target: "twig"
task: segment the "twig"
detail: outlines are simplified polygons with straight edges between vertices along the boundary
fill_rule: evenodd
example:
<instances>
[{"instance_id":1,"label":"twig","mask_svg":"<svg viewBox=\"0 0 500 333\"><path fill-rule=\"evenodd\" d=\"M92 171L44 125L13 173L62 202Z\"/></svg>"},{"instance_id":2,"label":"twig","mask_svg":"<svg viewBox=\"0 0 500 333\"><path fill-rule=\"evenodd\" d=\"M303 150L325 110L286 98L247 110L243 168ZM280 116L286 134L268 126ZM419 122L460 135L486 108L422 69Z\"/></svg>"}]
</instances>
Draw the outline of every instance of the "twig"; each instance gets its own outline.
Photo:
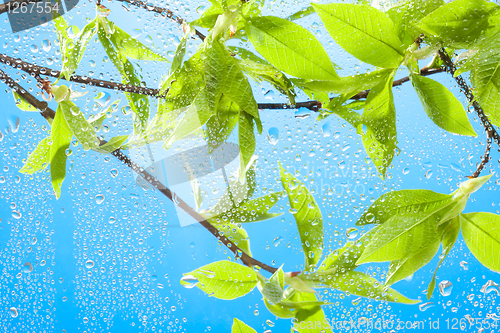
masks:
<instances>
[{"instance_id":1,"label":"twig","mask_svg":"<svg viewBox=\"0 0 500 333\"><path fill-rule=\"evenodd\" d=\"M128 3L134 6L146 9L146 10L154 12L171 19L181 25L186 21L180 17L175 15L171 10L164 8L155 6L139 0L117 0L119 1ZM195 34L203 41L206 37L206 36L197 30L195 30Z\"/></svg>"},{"instance_id":2,"label":"twig","mask_svg":"<svg viewBox=\"0 0 500 333\"><path fill-rule=\"evenodd\" d=\"M192 208L172 191L166 187L153 176L134 162L119 149L117 149L111 154L141 176L150 184L157 189L177 206L196 220L200 224L212 234L230 250L239 259L247 266L257 266L273 274L277 269L259 261L248 255L229 239L225 235L221 235L219 231L203 217ZM42 102L15 82L8 76L4 72L0 70L0 80L16 91L23 99L41 111L41 115L50 122L54 119L56 112L49 108L46 102ZM100 145L103 145L106 141L100 140Z\"/></svg>"},{"instance_id":3,"label":"twig","mask_svg":"<svg viewBox=\"0 0 500 333\"><path fill-rule=\"evenodd\" d=\"M469 103L471 103L475 111L479 118L484 129L487 134L488 140L494 139L494 140L500 147L500 136L484 112L484 111L480 105L475 99L473 94L466 82L461 75L455 76L456 67L444 48L438 51L438 55L444 63L446 71L452 74L459 87L462 92L466 97ZM489 161L489 157L487 160L483 159L481 163L482 167L474 173L473 177L477 177L483 169L485 164ZM487 158L486 153L485 154L485 158ZM489 150L487 155L489 156Z\"/></svg>"},{"instance_id":4,"label":"twig","mask_svg":"<svg viewBox=\"0 0 500 333\"><path fill-rule=\"evenodd\" d=\"M492 144L491 131L487 131L487 139L485 151L484 156L481 157L481 162L478 167L477 169L471 177L473 178L477 178L483 170L487 163L489 162L490 158L490 152Z\"/></svg>"},{"instance_id":5,"label":"twig","mask_svg":"<svg viewBox=\"0 0 500 333\"><path fill-rule=\"evenodd\" d=\"M4 72L0 69L0 80L7 85L23 98L27 102L39 110L42 116L49 121L49 124L55 116L55 112L49 108L47 102L38 100L38 99L28 92L17 83L9 76Z\"/></svg>"},{"instance_id":6,"label":"twig","mask_svg":"<svg viewBox=\"0 0 500 333\"><path fill-rule=\"evenodd\" d=\"M161 97L159 89L150 88L131 85L125 85L125 84L91 78L87 76L72 75L69 81L103 88L132 93L157 97ZM37 76L44 75L65 80L67 79L63 76L62 77L60 71L26 62L20 59L16 59L4 54L0 54L0 63L2 63L23 71L35 77Z\"/></svg>"}]
</instances>

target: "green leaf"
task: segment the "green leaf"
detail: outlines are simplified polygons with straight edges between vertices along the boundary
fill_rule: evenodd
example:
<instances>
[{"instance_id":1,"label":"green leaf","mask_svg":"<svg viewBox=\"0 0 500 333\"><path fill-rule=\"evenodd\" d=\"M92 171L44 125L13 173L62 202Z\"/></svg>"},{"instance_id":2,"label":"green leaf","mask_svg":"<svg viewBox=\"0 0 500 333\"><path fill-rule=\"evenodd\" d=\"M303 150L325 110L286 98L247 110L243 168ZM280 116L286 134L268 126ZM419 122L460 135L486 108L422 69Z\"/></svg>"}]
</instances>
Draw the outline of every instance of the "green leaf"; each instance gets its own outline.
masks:
<instances>
[{"instance_id":1,"label":"green leaf","mask_svg":"<svg viewBox=\"0 0 500 333\"><path fill-rule=\"evenodd\" d=\"M438 216L434 214L421 213L419 214L395 215L382 224L367 246L365 250L357 262L357 265L370 262L379 262L399 260L417 253L423 249L429 244L440 240L440 235L438 234L437 227Z\"/></svg>"},{"instance_id":2,"label":"green leaf","mask_svg":"<svg viewBox=\"0 0 500 333\"><path fill-rule=\"evenodd\" d=\"M259 119L258 106L254 98L250 84L235 59L234 59L227 53L226 55L227 67L225 68L226 74L224 81L223 89L224 95L237 104L240 108L253 117Z\"/></svg>"},{"instance_id":3,"label":"green leaf","mask_svg":"<svg viewBox=\"0 0 500 333\"><path fill-rule=\"evenodd\" d=\"M312 5L318 14L332 38L345 50L360 60L378 67L387 68L398 68L403 59L404 51L402 47L402 43L397 36L393 23L386 14L368 5L359 5L339 3L323 4L313 4Z\"/></svg>"},{"instance_id":4,"label":"green leaf","mask_svg":"<svg viewBox=\"0 0 500 333\"><path fill-rule=\"evenodd\" d=\"M118 52L124 56L128 58L139 60L166 61L168 61L165 57L153 51L121 29L112 22L102 17L103 22L105 19L111 33L109 36L109 39L113 44Z\"/></svg>"},{"instance_id":5,"label":"green leaf","mask_svg":"<svg viewBox=\"0 0 500 333\"><path fill-rule=\"evenodd\" d=\"M478 40L485 31L490 27L489 22L489 17L498 10L498 5L484 0L455 0L440 7L422 19L417 25L421 29L428 35L433 35L446 44L452 44L458 47L470 48L471 44Z\"/></svg>"},{"instance_id":6,"label":"green leaf","mask_svg":"<svg viewBox=\"0 0 500 333\"><path fill-rule=\"evenodd\" d=\"M381 177L384 179L387 168L391 164L396 146L397 135L396 126L396 117L392 91L392 86L394 71L385 82L381 82L371 89L367 97L365 108L360 121L366 126L366 131L362 135L362 141L366 151L379 171Z\"/></svg>"},{"instance_id":7,"label":"green leaf","mask_svg":"<svg viewBox=\"0 0 500 333\"><path fill-rule=\"evenodd\" d=\"M246 31L250 40L256 49L263 57L280 70L289 74L300 78L322 80L332 80L338 77L334 67L321 44L314 35L304 28L292 22L277 17L269 16L253 18L247 21Z\"/></svg>"},{"instance_id":8,"label":"green leaf","mask_svg":"<svg viewBox=\"0 0 500 333\"><path fill-rule=\"evenodd\" d=\"M176 49L175 53L170 70L171 74L181 68L184 58L186 50L187 42L187 41L190 37L190 28L184 35Z\"/></svg>"},{"instance_id":9,"label":"green leaf","mask_svg":"<svg viewBox=\"0 0 500 333\"><path fill-rule=\"evenodd\" d=\"M16 106L21 110L24 111L35 112L39 112L37 111L39 110L29 103L16 92L13 90L12 90L14 97Z\"/></svg>"},{"instance_id":10,"label":"green leaf","mask_svg":"<svg viewBox=\"0 0 500 333\"><path fill-rule=\"evenodd\" d=\"M435 10L444 4L444 0L428 0L424 1L418 0L406 0L402 4L390 8L386 13L394 23L394 27L399 38L403 43L404 47L410 46L420 34L420 30L414 26L419 21L427 15Z\"/></svg>"},{"instance_id":11,"label":"green leaf","mask_svg":"<svg viewBox=\"0 0 500 333\"><path fill-rule=\"evenodd\" d=\"M369 89L383 81L385 82L388 76L393 73L393 69L379 69L367 73L354 75L352 76L340 77L336 79L327 81L299 79L292 79L293 83L300 87L304 87L313 91L320 91L339 94L348 94L352 92L356 93L360 91Z\"/></svg>"},{"instance_id":12,"label":"green leaf","mask_svg":"<svg viewBox=\"0 0 500 333\"><path fill-rule=\"evenodd\" d=\"M109 31L108 22L104 17L98 17L98 36L100 41L108 56L112 61L114 65L121 75L123 84L138 86L141 86L141 81L137 75L133 66L127 58L120 53L116 51L109 39L106 30ZM149 116L149 101L148 96L126 92L125 94L133 112L134 134L139 135L143 134L147 127Z\"/></svg>"},{"instance_id":13,"label":"green leaf","mask_svg":"<svg viewBox=\"0 0 500 333\"><path fill-rule=\"evenodd\" d=\"M477 136L468 118L467 113L462 104L445 86L429 78L411 73L410 79L418 95L426 113L433 122L441 128L451 133L462 135L477 137Z\"/></svg>"},{"instance_id":14,"label":"green leaf","mask_svg":"<svg viewBox=\"0 0 500 333\"><path fill-rule=\"evenodd\" d=\"M66 174L66 164L67 156L66 151L69 147L73 135L64 117L61 104L59 104L52 125L50 141L52 141L49 152L49 157L51 173L51 180L55 195L57 200L60 197L62 184Z\"/></svg>"},{"instance_id":15,"label":"green leaf","mask_svg":"<svg viewBox=\"0 0 500 333\"><path fill-rule=\"evenodd\" d=\"M331 327L326 319L323 309L318 305L314 306L306 307L302 307L295 313L294 328L300 333L316 333L321 332L328 333L332 333ZM294 299L298 302L317 302L318 300L317 295L310 293L298 293L298 292L294 294Z\"/></svg>"},{"instance_id":16,"label":"green leaf","mask_svg":"<svg viewBox=\"0 0 500 333\"><path fill-rule=\"evenodd\" d=\"M264 297L272 304L276 304L282 301L283 297L284 290L284 274L281 266L271 277L268 281L264 282L261 292Z\"/></svg>"},{"instance_id":17,"label":"green leaf","mask_svg":"<svg viewBox=\"0 0 500 333\"><path fill-rule=\"evenodd\" d=\"M495 272L500 272L500 216L495 214L482 212L483 213L471 213L461 215L461 229L463 237L467 246L474 256L486 267Z\"/></svg>"},{"instance_id":18,"label":"green leaf","mask_svg":"<svg viewBox=\"0 0 500 333\"><path fill-rule=\"evenodd\" d=\"M249 163L254 155L256 143L253 128L253 122L251 116L244 111L240 111L238 126L239 145L240 153L240 171L241 169L240 177L240 181L244 179L245 175L244 169Z\"/></svg>"},{"instance_id":19,"label":"green leaf","mask_svg":"<svg viewBox=\"0 0 500 333\"><path fill-rule=\"evenodd\" d=\"M443 229L442 244L442 254L440 255L440 259L435 270L431 281L428 286L427 291L427 297L428 301L431 298L434 291L436 280L435 280L437 272L439 268L446 258L450 252L454 245L458 237L460 230L460 222L461 216L458 216L453 219L447 224L443 225L444 231Z\"/></svg>"},{"instance_id":20,"label":"green leaf","mask_svg":"<svg viewBox=\"0 0 500 333\"><path fill-rule=\"evenodd\" d=\"M67 22L61 14L54 12L52 13L56 16L53 21L55 26L60 48L61 54L64 55L65 53L65 45L67 41L68 37L68 31L69 27Z\"/></svg>"},{"instance_id":21,"label":"green leaf","mask_svg":"<svg viewBox=\"0 0 500 333\"><path fill-rule=\"evenodd\" d=\"M257 333L254 329L247 325L243 322L240 320L236 318L234 318L232 328L231 333Z\"/></svg>"},{"instance_id":22,"label":"green leaf","mask_svg":"<svg viewBox=\"0 0 500 333\"><path fill-rule=\"evenodd\" d=\"M484 47L474 56L472 57L470 62L471 72L470 74L471 80L475 88L474 94L488 118L495 126L500 126L500 49L498 48L499 38L496 36L487 40Z\"/></svg>"},{"instance_id":23,"label":"green leaf","mask_svg":"<svg viewBox=\"0 0 500 333\"><path fill-rule=\"evenodd\" d=\"M111 153L121 147L129 137L128 135L123 135L121 136L116 136L112 138L107 142L101 146L98 147L98 150L101 150L108 153Z\"/></svg>"},{"instance_id":24,"label":"green leaf","mask_svg":"<svg viewBox=\"0 0 500 333\"><path fill-rule=\"evenodd\" d=\"M222 96L219 102L216 116L210 118L206 124L206 129L205 134L207 143L211 150L212 151L216 149L224 142L225 142L238 123L240 111L240 109L237 104L233 102L223 95Z\"/></svg>"},{"instance_id":25,"label":"green leaf","mask_svg":"<svg viewBox=\"0 0 500 333\"><path fill-rule=\"evenodd\" d=\"M327 278L324 279L323 283L329 287L351 294L381 301L394 302L408 304L414 304L420 301L409 299L393 289L386 287L375 279L364 273L355 271L349 271L342 274L333 274Z\"/></svg>"},{"instance_id":26,"label":"green leaf","mask_svg":"<svg viewBox=\"0 0 500 333\"><path fill-rule=\"evenodd\" d=\"M264 297L264 302L269 311L276 316L280 318L293 318L297 314L300 309L309 309L314 307L318 307L329 304L329 303L318 300L314 293L305 293L297 291L290 287L288 287L284 292L284 298L280 303L276 304L270 304Z\"/></svg>"},{"instance_id":27,"label":"green leaf","mask_svg":"<svg viewBox=\"0 0 500 333\"><path fill-rule=\"evenodd\" d=\"M85 117L78 107L71 101L60 101L59 104L59 109L62 113L71 131L85 150L98 147L98 143L96 135L93 126L89 124Z\"/></svg>"},{"instance_id":28,"label":"green leaf","mask_svg":"<svg viewBox=\"0 0 500 333\"><path fill-rule=\"evenodd\" d=\"M207 220L228 238L245 253L251 256L250 243L249 237L247 233L244 228L243 228L237 224L232 223L226 224L214 223L210 220Z\"/></svg>"},{"instance_id":29,"label":"green leaf","mask_svg":"<svg viewBox=\"0 0 500 333\"><path fill-rule=\"evenodd\" d=\"M389 192L379 197L367 210L356 223L356 225L374 224L380 224L384 223L393 216L411 213L419 214L425 212L434 212L450 204L454 200L452 195L438 193L428 190L420 190L402 190Z\"/></svg>"},{"instance_id":30,"label":"green leaf","mask_svg":"<svg viewBox=\"0 0 500 333\"><path fill-rule=\"evenodd\" d=\"M251 292L257 284L257 277L255 273L252 269L245 266L228 261L219 261L201 267L191 272L183 274L184 276L180 283L184 285L190 285L188 281L197 280L196 286L211 296L221 299L230 300L243 296Z\"/></svg>"},{"instance_id":31,"label":"green leaf","mask_svg":"<svg viewBox=\"0 0 500 333\"><path fill-rule=\"evenodd\" d=\"M315 13L315 11L313 7L312 6L308 6L303 8L297 12L285 18L286 20L293 21L303 18Z\"/></svg>"},{"instance_id":32,"label":"green leaf","mask_svg":"<svg viewBox=\"0 0 500 333\"><path fill-rule=\"evenodd\" d=\"M294 216L300 236L305 258L305 264L306 270L309 270L317 264L321 258L323 249L323 221L320 209L312 195L304 185L292 175L286 171L280 164L280 173L282 185L288 195L291 211Z\"/></svg>"},{"instance_id":33,"label":"green leaf","mask_svg":"<svg viewBox=\"0 0 500 333\"><path fill-rule=\"evenodd\" d=\"M440 244L440 240L430 242L422 249L418 252L412 255L406 257L400 260L392 261L389 267L389 271L387 273L385 285L389 286L414 274L418 270L429 263L439 250Z\"/></svg>"},{"instance_id":34,"label":"green leaf","mask_svg":"<svg viewBox=\"0 0 500 333\"><path fill-rule=\"evenodd\" d=\"M49 162L50 141L50 137L47 137L40 141L34 151L30 155L26 163L19 171L19 172L28 174L32 174L42 170L48 166Z\"/></svg>"},{"instance_id":35,"label":"green leaf","mask_svg":"<svg viewBox=\"0 0 500 333\"><path fill-rule=\"evenodd\" d=\"M274 192L251 200L245 201L233 207L222 212L216 207L210 211L208 216L213 216L209 218L209 222L216 224L220 223L225 224L229 222L232 223L244 223L264 221L276 217L283 215L268 212L278 201L283 193L279 192ZM219 207L230 208L224 205Z\"/></svg>"},{"instance_id":36,"label":"green leaf","mask_svg":"<svg viewBox=\"0 0 500 333\"><path fill-rule=\"evenodd\" d=\"M64 49L63 70L62 68L61 74L69 81L71 76L77 68L79 63L83 56L86 48L88 44L95 34L97 30L97 19L95 19L87 24L74 39L67 38Z\"/></svg>"}]
</instances>

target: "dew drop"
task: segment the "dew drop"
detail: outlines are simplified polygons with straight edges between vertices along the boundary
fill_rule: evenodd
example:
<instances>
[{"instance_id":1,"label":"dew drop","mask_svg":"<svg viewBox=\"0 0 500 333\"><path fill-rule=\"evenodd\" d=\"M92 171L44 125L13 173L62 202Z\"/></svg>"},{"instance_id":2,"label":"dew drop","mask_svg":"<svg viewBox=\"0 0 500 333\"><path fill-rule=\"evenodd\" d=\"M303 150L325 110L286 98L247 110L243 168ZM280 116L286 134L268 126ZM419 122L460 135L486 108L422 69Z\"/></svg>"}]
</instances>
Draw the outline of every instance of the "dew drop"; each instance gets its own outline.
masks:
<instances>
[{"instance_id":1,"label":"dew drop","mask_svg":"<svg viewBox=\"0 0 500 333\"><path fill-rule=\"evenodd\" d=\"M103 194L99 194L95 196L95 200L98 205L102 203L104 201L105 197Z\"/></svg>"},{"instance_id":2,"label":"dew drop","mask_svg":"<svg viewBox=\"0 0 500 333\"><path fill-rule=\"evenodd\" d=\"M9 312L11 316L11 317L15 318L18 317L18 311L15 307L11 307L9 310Z\"/></svg>"},{"instance_id":3,"label":"dew drop","mask_svg":"<svg viewBox=\"0 0 500 333\"><path fill-rule=\"evenodd\" d=\"M449 296L451 293L453 286L451 282L447 280L444 280L439 283L438 287L441 294L441 295L445 296Z\"/></svg>"},{"instance_id":4,"label":"dew drop","mask_svg":"<svg viewBox=\"0 0 500 333\"><path fill-rule=\"evenodd\" d=\"M268 130L268 140L270 144L275 145L279 140L279 132L278 128L274 127L273 127Z\"/></svg>"},{"instance_id":5,"label":"dew drop","mask_svg":"<svg viewBox=\"0 0 500 333\"><path fill-rule=\"evenodd\" d=\"M91 260L87 260L85 264L85 267L89 269L93 267L94 266L94 262Z\"/></svg>"}]
</instances>

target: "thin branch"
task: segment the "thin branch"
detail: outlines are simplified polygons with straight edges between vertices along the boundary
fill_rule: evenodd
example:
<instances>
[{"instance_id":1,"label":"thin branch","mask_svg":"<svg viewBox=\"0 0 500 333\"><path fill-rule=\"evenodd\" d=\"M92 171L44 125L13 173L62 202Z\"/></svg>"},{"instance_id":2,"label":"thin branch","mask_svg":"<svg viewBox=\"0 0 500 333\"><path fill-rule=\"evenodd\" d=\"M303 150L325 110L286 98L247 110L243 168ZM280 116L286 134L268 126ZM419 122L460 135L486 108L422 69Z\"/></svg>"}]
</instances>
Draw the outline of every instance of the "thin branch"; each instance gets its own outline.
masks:
<instances>
[{"instance_id":1,"label":"thin branch","mask_svg":"<svg viewBox=\"0 0 500 333\"><path fill-rule=\"evenodd\" d=\"M483 170L486 165L490 160L490 152L492 144L491 132L487 130L487 139L485 151L484 156L481 157L481 162L478 167L477 169L471 177L473 178L477 178Z\"/></svg>"},{"instance_id":2,"label":"thin branch","mask_svg":"<svg viewBox=\"0 0 500 333\"><path fill-rule=\"evenodd\" d=\"M220 233L217 228L211 224L184 201L168 188L166 187L153 176L134 162L119 149L117 149L111 154L141 176L150 184L173 202L177 206L192 217L213 235L241 260L246 266L257 266L273 274L277 269L259 261L248 255L228 238ZM46 102L42 102L15 82L6 74L0 70L0 80L16 91L23 99L41 111L41 115L50 122L54 119L56 112L48 107ZM100 140L100 145L106 144L106 141Z\"/></svg>"},{"instance_id":3,"label":"thin branch","mask_svg":"<svg viewBox=\"0 0 500 333\"><path fill-rule=\"evenodd\" d=\"M119 1L127 3L137 7L143 8L147 10L160 14L160 15L171 19L181 25L186 21L180 17L175 15L171 10L164 8L155 6L146 2L138 0L117 0ZM195 34L203 41L206 37L206 36L197 30L195 30Z\"/></svg>"},{"instance_id":4,"label":"thin branch","mask_svg":"<svg viewBox=\"0 0 500 333\"><path fill-rule=\"evenodd\" d=\"M452 74L459 87L462 92L466 97L469 103L471 103L475 111L479 118L484 129L487 134L488 140L494 139L494 140L500 147L500 136L484 112L484 111L480 105L475 99L471 89L469 87L466 82L461 75L455 76L456 67L444 48L438 51L438 55L444 63L446 71ZM481 164L485 163L480 170L476 171L472 177L478 177L484 166L488 161L489 161L489 157L484 163L484 158ZM485 153L485 158L487 157ZM489 152L487 155L489 156ZM487 147L488 150L488 144Z\"/></svg>"},{"instance_id":5,"label":"thin branch","mask_svg":"<svg viewBox=\"0 0 500 333\"><path fill-rule=\"evenodd\" d=\"M69 81L103 88L132 93L157 97L161 97L159 89L150 88L131 85L127 85L110 81L96 79L86 76L72 75ZM61 76L61 71L41 66L26 62L20 59L13 58L4 54L0 54L0 63L2 63L23 71L35 77L37 76L44 75L56 78L60 78L66 80L65 76Z\"/></svg>"}]
</instances>

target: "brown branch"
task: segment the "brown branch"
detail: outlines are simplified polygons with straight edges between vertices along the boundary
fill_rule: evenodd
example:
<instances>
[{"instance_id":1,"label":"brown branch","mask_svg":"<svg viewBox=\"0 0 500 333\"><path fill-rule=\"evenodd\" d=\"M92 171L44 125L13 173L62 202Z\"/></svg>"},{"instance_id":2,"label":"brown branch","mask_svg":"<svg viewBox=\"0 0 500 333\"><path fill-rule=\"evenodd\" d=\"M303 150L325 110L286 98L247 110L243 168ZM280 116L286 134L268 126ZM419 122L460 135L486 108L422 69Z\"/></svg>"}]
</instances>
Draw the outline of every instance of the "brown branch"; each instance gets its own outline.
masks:
<instances>
[{"instance_id":1,"label":"brown branch","mask_svg":"<svg viewBox=\"0 0 500 333\"><path fill-rule=\"evenodd\" d=\"M110 81L96 79L86 76L72 75L69 81L103 88L132 93L157 97L161 97L159 89L150 88L131 85L127 85ZM2 63L23 71L35 77L38 76L43 75L66 80L65 76L61 76L61 71L41 66L26 62L20 59L13 58L4 54L0 54L0 63Z\"/></svg>"},{"instance_id":2,"label":"brown branch","mask_svg":"<svg viewBox=\"0 0 500 333\"><path fill-rule=\"evenodd\" d=\"M496 143L500 146L500 136L484 112L484 111L480 105L475 99L471 89L461 75L455 76L456 67L444 48L438 51L439 56L443 62L445 67L445 70L451 74L454 78L458 85L461 91L466 97L469 103L471 103L476 113L477 114L490 142L492 137ZM489 149L487 144L488 155L485 152L485 156L480 165L481 168L476 171L472 177L477 178L484 167L489 160Z\"/></svg>"},{"instance_id":3,"label":"brown branch","mask_svg":"<svg viewBox=\"0 0 500 333\"><path fill-rule=\"evenodd\" d=\"M170 10L165 8L159 7L152 5L140 0L117 0L119 1L127 3L132 5L138 7L160 14L160 15L171 19L181 25L183 25L185 21L181 17L177 16ZM206 36L197 30L195 30L195 34L203 41L206 37Z\"/></svg>"},{"instance_id":4,"label":"brown branch","mask_svg":"<svg viewBox=\"0 0 500 333\"><path fill-rule=\"evenodd\" d=\"M473 178L477 178L483 170L488 162L490 161L490 152L492 144L492 140L491 136L492 132L491 131L487 131L487 139L485 151L484 156L481 157L481 161L477 169L471 177Z\"/></svg>"},{"instance_id":5,"label":"brown branch","mask_svg":"<svg viewBox=\"0 0 500 333\"><path fill-rule=\"evenodd\" d=\"M202 216L198 213L168 188L166 187L153 176L134 162L119 149L117 149L111 154L141 176L150 184L173 202L177 206L192 217L228 248L239 259L247 266L257 266L273 274L277 269L259 261L248 255L229 239L225 235L221 235L217 228L212 225ZM15 82L6 74L0 70L0 80L16 91L23 99L41 111L41 115L50 122L54 119L56 112L48 107L46 102L42 102ZM100 145L106 144L106 141L100 140Z\"/></svg>"}]
</instances>

